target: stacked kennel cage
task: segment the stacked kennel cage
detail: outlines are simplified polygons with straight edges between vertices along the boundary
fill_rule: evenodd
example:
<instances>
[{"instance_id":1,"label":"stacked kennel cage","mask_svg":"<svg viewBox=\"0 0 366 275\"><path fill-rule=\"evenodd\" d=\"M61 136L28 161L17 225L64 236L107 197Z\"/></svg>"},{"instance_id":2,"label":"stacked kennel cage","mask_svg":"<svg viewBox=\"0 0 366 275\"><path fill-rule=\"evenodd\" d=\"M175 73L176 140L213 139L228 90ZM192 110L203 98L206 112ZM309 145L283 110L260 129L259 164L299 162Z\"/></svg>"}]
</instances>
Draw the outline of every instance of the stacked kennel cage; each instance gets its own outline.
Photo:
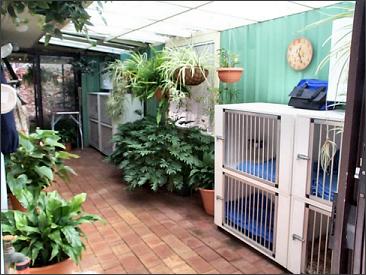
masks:
<instances>
[{"instance_id":1,"label":"stacked kennel cage","mask_svg":"<svg viewBox=\"0 0 366 275\"><path fill-rule=\"evenodd\" d=\"M327 259L332 255L327 247L329 243L329 234L331 222L330 217L334 195L337 188L343 114L336 111L312 111L293 108L285 105L258 103L216 105L215 114L215 223L280 264L295 273L303 272L312 273L327 271L328 267L321 266L320 254ZM324 172L321 161L324 154L318 153L325 141L329 145L331 158ZM316 241L320 241L320 245L316 246ZM306 255L309 260L304 260Z\"/></svg>"},{"instance_id":2,"label":"stacked kennel cage","mask_svg":"<svg viewBox=\"0 0 366 275\"><path fill-rule=\"evenodd\" d=\"M339 111L316 112L304 110L297 115L295 128L292 191L289 250L294 253L289 253L288 269L295 273L308 273L323 274L330 273L332 253L331 247L332 241L332 208L338 191L343 132L344 113Z\"/></svg>"},{"instance_id":3,"label":"stacked kennel cage","mask_svg":"<svg viewBox=\"0 0 366 275\"><path fill-rule=\"evenodd\" d=\"M215 223L285 267L287 263L288 228L290 213L290 199L292 168L294 119L294 110L283 105L258 103L218 105L215 110L215 133L216 137L215 148Z\"/></svg>"}]
</instances>

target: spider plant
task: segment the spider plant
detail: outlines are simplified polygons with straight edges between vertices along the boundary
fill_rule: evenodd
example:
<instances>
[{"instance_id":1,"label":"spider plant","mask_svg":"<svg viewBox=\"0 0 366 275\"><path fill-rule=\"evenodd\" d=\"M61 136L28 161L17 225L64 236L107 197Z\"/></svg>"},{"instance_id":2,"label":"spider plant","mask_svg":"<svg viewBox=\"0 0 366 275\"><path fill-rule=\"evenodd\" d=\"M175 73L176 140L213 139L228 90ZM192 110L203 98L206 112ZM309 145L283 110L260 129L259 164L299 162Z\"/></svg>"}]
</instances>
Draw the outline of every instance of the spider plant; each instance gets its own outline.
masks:
<instances>
[{"instance_id":1,"label":"spider plant","mask_svg":"<svg viewBox=\"0 0 366 275\"><path fill-rule=\"evenodd\" d=\"M321 152L320 156L321 166L324 171L328 171L327 170L331 161L334 157L336 153L338 148L336 143L332 140L329 137L329 133L335 130L335 134L342 134L343 132L343 127L335 127L326 131L326 138L321 148Z\"/></svg>"},{"instance_id":2,"label":"spider plant","mask_svg":"<svg viewBox=\"0 0 366 275\"><path fill-rule=\"evenodd\" d=\"M105 69L112 72L112 78L113 88L111 94L108 98L107 103L107 111L110 116L114 119L116 119L122 115L124 110L125 95L128 91L127 86L127 80L125 74L125 66L121 60L115 60L109 64Z\"/></svg>"},{"instance_id":3,"label":"spider plant","mask_svg":"<svg viewBox=\"0 0 366 275\"><path fill-rule=\"evenodd\" d=\"M196 71L202 74L205 80L207 79L208 67L208 63L210 56L207 51L202 54L198 54L194 49L192 45L188 47L180 47L164 48L163 53L163 61L159 69L162 73L164 79L168 79L173 80L178 90L178 86L184 86L188 85L186 82L186 74L191 73L192 78Z\"/></svg>"}]
</instances>

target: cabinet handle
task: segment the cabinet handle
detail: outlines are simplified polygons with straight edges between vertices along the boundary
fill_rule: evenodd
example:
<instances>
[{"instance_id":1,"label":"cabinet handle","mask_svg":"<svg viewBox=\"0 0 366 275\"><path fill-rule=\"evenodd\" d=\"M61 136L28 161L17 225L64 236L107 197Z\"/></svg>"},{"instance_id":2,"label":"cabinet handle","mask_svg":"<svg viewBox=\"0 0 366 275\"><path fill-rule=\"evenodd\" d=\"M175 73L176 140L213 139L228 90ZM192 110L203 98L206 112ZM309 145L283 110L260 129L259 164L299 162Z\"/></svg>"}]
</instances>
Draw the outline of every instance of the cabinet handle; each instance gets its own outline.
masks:
<instances>
[{"instance_id":1,"label":"cabinet handle","mask_svg":"<svg viewBox=\"0 0 366 275\"><path fill-rule=\"evenodd\" d=\"M297 154L297 159L300 160L310 160L310 157L306 155L302 154Z\"/></svg>"},{"instance_id":2,"label":"cabinet handle","mask_svg":"<svg viewBox=\"0 0 366 275\"><path fill-rule=\"evenodd\" d=\"M297 240L303 242L305 242L304 238L303 238L300 236L296 234L293 234L292 237L293 240Z\"/></svg>"}]
</instances>

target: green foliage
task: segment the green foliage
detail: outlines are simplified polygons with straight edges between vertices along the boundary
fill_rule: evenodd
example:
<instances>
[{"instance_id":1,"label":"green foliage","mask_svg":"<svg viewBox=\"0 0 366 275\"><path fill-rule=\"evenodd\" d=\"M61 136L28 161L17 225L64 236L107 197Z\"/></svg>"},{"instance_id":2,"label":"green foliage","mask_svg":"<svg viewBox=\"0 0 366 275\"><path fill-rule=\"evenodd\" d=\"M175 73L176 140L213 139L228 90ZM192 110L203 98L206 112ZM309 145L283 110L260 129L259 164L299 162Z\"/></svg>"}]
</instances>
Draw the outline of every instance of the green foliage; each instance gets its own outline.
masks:
<instances>
[{"instance_id":1,"label":"green foliage","mask_svg":"<svg viewBox=\"0 0 366 275\"><path fill-rule=\"evenodd\" d=\"M68 180L69 173L75 174L74 170L70 167L64 164L64 159L77 158L78 156L62 150L66 147L59 142L60 138L56 131L48 130L36 130L36 132L28 135L19 132L20 144L18 150L10 155L6 162L7 178L7 183L11 192L21 202L23 206L27 208L29 203L29 197L26 197L25 190L28 190L37 199L41 190L51 185L55 174L64 180Z\"/></svg>"},{"instance_id":2,"label":"green foliage","mask_svg":"<svg viewBox=\"0 0 366 275\"><path fill-rule=\"evenodd\" d=\"M189 184L191 188L195 189L199 188L210 189L212 190L214 186L214 153L212 152L205 152L202 159L197 166L192 169L189 176Z\"/></svg>"},{"instance_id":3,"label":"green foliage","mask_svg":"<svg viewBox=\"0 0 366 275\"><path fill-rule=\"evenodd\" d=\"M15 250L22 253L30 258L32 267L40 267L60 262L70 257L75 263L79 263L82 251L86 248L81 238L85 236L80 228L80 224L89 223L100 220L98 216L89 214L82 211L82 205L86 199L86 193L78 194L68 201L63 200L56 191L52 192L43 192L39 195L39 199L34 201L29 207L27 212L12 211L2 212L1 217L2 231L3 235L12 235L17 237L13 244Z\"/></svg>"},{"instance_id":4,"label":"green foliage","mask_svg":"<svg viewBox=\"0 0 366 275\"><path fill-rule=\"evenodd\" d=\"M235 67L239 64L239 59L238 55L234 53L230 53L225 49L218 49L218 53L220 60L220 67L224 68Z\"/></svg>"},{"instance_id":5,"label":"green foliage","mask_svg":"<svg viewBox=\"0 0 366 275\"><path fill-rule=\"evenodd\" d=\"M145 118L136 122L119 125L118 131L113 139L116 144L116 150L110 155L109 160L120 168L123 172L123 180L128 184L130 189L134 189L146 185L150 185L151 189L156 191L160 188L166 188L170 191L180 191L188 188L189 175L194 168L202 164L204 153L213 153L214 146L213 137L202 134L198 128L191 128L183 129L176 126L170 121L162 125L158 125L150 118Z\"/></svg>"},{"instance_id":6,"label":"green foliage","mask_svg":"<svg viewBox=\"0 0 366 275\"><path fill-rule=\"evenodd\" d=\"M28 22L20 19L23 12L27 10L32 14L35 14L43 16L44 20L42 27L42 31L46 34L45 42L46 46L52 36L59 38L62 38L62 33L60 29L69 19L73 23L77 32L84 32L87 36L87 26L93 25L90 21L90 16L84 7L89 1L64 1L42 0L33 1L23 0L3 0L1 8L1 14L4 15L8 14L13 20L15 24L24 24ZM98 12L101 14L102 3L98 0L99 4Z\"/></svg>"},{"instance_id":7,"label":"green foliage","mask_svg":"<svg viewBox=\"0 0 366 275\"><path fill-rule=\"evenodd\" d=\"M190 68L193 74L196 69L200 70L204 74L207 55L199 55L191 48L174 48L157 51L151 47L152 55L149 59L146 53L132 53L129 59L123 61L117 60L109 64L107 70L112 71L113 89L111 96L107 104L109 113L113 118L118 117L123 113L123 105L127 91L131 90L133 95L142 100L152 99L158 90L162 95L158 107L156 120L158 124L165 117L168 110L170 101L180 101L185 98L190 96L190 92L184 81L185 78L186 68Z\"/></svg>"},{"instance_id":8,"label":"green foliage","mask_svg":"<svg viewBox=\"0 0 366 275\"><path fill-rule=\"evenodd\" d=\"M91 60L86 57L79 57L81 58L71 63L75 71L79 71L82 73L84 73L91 74L96 72L96 68L97 64L98 64L96 60Z\"/></svg>"},{"instance_id":9,"label":"green foliage","mask_svg":"<svg viewBox=\"0 0 366 275\"><path fill-rule=\"evenodd\" d=\"M162 57L163 61L159 68L164 78L165 79L173 81L175 85L175 90L179 90L179 86L186 86L185 79L186 69L189 69L193 76L196 70L199 70L205 77L205 71L208 67L208 62L212 57L206 52L199 54L194 50L193 46L188 47L182 47L164 48L162 52ZM181 94L177 94L177 98L183 97L185 96Z\"/></svg>"}]
</instances>

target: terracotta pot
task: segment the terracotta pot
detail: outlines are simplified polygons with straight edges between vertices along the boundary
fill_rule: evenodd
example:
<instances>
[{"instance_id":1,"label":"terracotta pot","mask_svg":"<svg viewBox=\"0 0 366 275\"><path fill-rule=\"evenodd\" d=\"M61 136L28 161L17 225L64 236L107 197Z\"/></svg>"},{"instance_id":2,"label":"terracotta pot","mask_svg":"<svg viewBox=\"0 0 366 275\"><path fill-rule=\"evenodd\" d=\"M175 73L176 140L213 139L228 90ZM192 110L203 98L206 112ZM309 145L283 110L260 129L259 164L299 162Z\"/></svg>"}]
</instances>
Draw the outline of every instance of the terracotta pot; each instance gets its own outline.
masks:
<instances>
[{"instance_id":1,"label":"terracotta pot","mask_svg":"<svg viewBox=\"0 0 366 275\"><path fill-rule=\"evenodd\" d=\"M201 84L206 79L207 79L208 74L208 70L206 69L204 69L204 75L202 71L199 67L195 67L194 72L192 77L192 71L190 68L186 68L185 71L185 85L194 86ZM179 76L178 77L179 70L176 70L175 74L175 78L179 81L180 81Z\"/></svg>"},{"instance_id":2,"label":"terracotta pot","mask_svg":"<svg viewBox=\"0 0 366 275\"><path fill-rule=\"evenodd\" d=\"M13 210L17 210L22 212L26 212L27 210L27 209L23 207L17 198L11 193L8 193L9 197L12 207Z\"/></svg>"},{"instance_id":3,"label":"terracotta pot","mask_svg":"<svg viewBox=\"0 0 366 275\"><path fill-rule=\"evenodd\" d=\"M219 80L226 83L233 83L239 81L243 72L243 68L219 68L217 69L218 73Z\"/></svg>"},{"instance_id":4,"label":"terracotta pot","mask_svg":"<svg viewBox=\"0 0 366 275\"><path fill-rule=\"evenodd\" d=\"M214 216L214 190L199 188L199 190L204 208L206 213L212 216Z\"/></svg>"},{"instance_id":5,"label":"terracotta pot","mask_svg":"<svg viewBox=\"0 0 366 275\"><path fill-rule=\"evenodd\" d=\"M73 261L69 258L59 263L58 263L42 267L32 267L29 269L29 273L32 274L71 274L76 271L77 271L77 267Z\"/></svg>"},{"instance_id":6,"label":"terracotta pot","mask_svg":"<svg viewBox=\"0 0 366 275\"><path fill-rule=\"evenodd\" d=\"M72 144L70 143L65 143L65 151L70 152L72 149Z\"/></svg>"}]
</instances>

